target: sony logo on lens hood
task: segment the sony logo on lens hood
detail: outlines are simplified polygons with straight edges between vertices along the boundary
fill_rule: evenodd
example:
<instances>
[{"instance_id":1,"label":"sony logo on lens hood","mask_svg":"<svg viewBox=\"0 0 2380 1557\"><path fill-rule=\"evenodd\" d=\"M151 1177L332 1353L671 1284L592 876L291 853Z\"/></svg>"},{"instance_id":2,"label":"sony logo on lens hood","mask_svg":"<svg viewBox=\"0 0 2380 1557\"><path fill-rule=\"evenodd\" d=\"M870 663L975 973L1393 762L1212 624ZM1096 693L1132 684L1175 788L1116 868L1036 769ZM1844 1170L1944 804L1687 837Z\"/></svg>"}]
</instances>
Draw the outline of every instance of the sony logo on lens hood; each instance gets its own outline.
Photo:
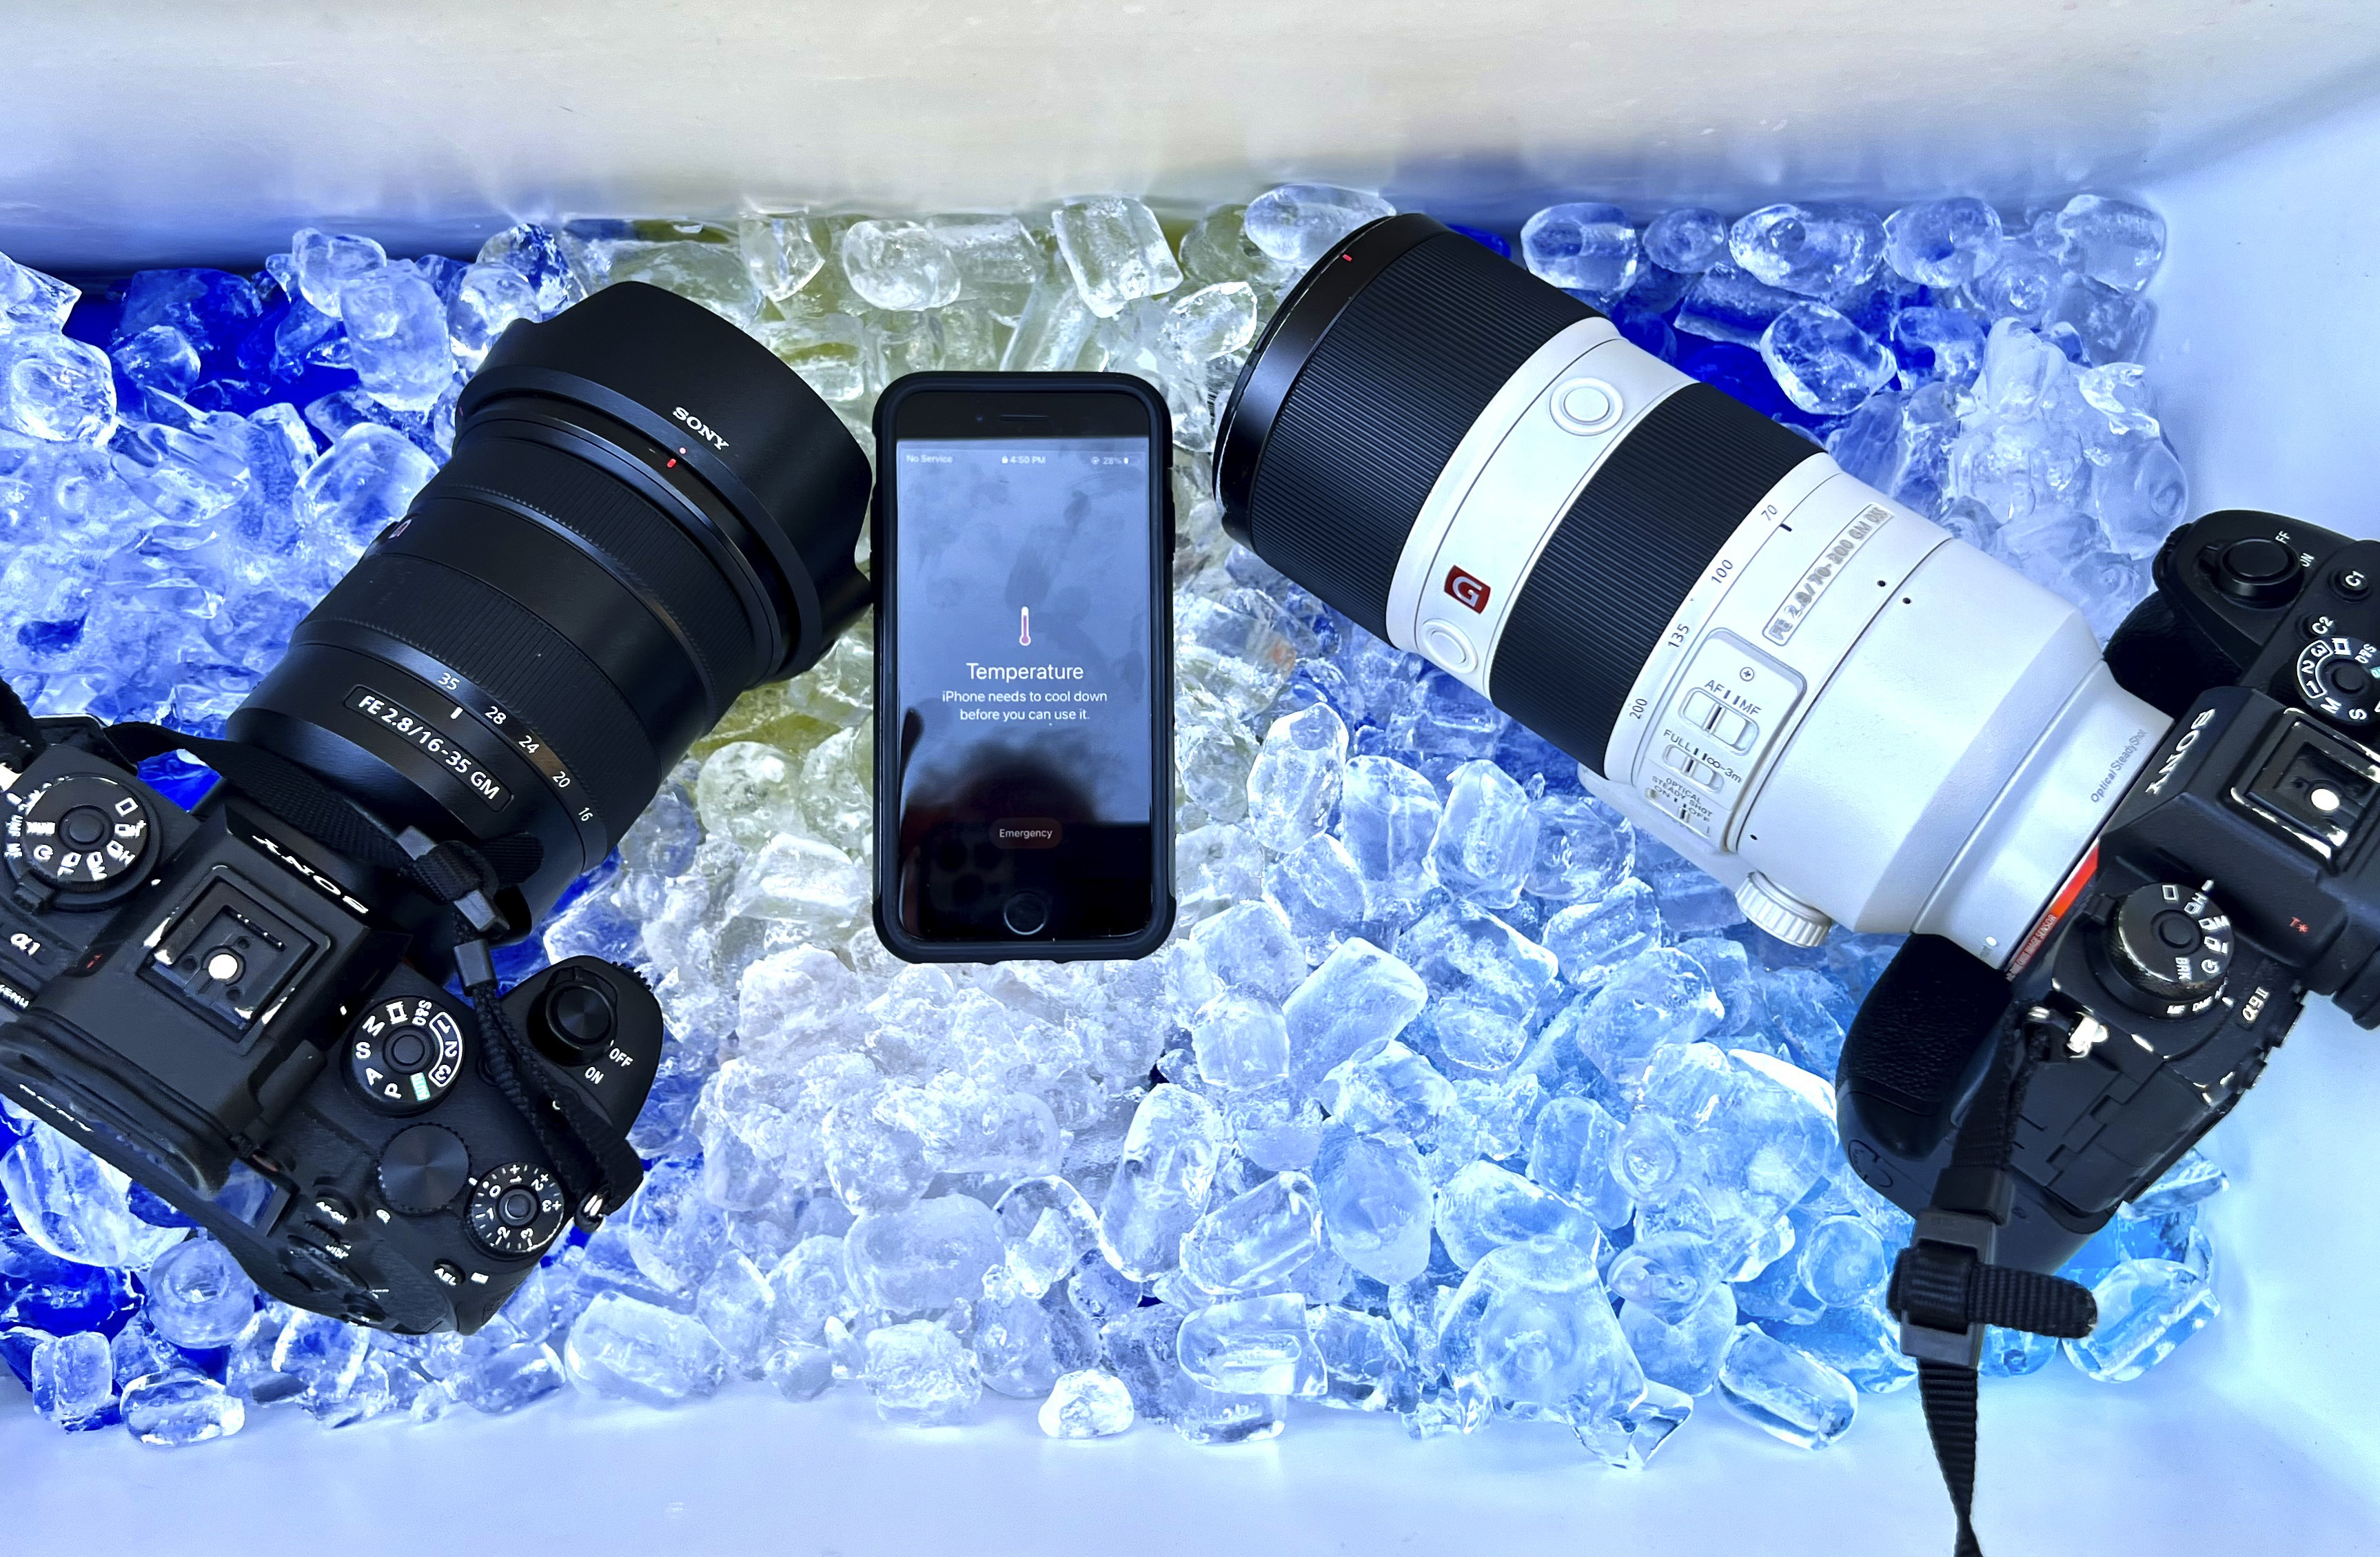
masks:
<instances>
[{"instance_id":1,"label":"sony logo on lens hood","mask_svg":"<svg viewBox=\"0 0 2380 1557\"><path fill-rule=\"evenodd\" d=\"M703 421L682 407L674 407L672 412L672 417L709 442L719 450L723 451L729 447L728 442Z\"/></svg>"}]
</instances>

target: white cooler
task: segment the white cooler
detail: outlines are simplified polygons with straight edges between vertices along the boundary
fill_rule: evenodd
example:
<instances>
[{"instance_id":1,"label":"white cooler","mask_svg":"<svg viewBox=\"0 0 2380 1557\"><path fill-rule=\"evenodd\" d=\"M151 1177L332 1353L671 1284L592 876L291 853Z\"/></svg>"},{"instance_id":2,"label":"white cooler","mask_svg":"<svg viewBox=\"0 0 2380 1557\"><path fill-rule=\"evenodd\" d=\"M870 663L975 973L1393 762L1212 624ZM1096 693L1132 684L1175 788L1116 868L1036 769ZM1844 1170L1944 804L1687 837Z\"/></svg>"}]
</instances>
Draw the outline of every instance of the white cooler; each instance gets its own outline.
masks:
<instances>
[{"instance_id":1,"label":"white cooler","mask_svg":"<svg viewBox=\"0 0 2380 1557\"><path fill-rule=\"evenodd\" d=\"M0 252L68 274L208 262L250 268L306 223L461 254L509 220L565 214L724 214L743 203L990 210L1111 189L1182 204L1245 197L1290 175L1378 185L1402 204L1507 227L1558 197L1742 209L1777 198L1908 199L1977 193L2010 207L2087 189L2146 199L2170 224L2150 366L2198 511L2249 505L2379 536L2380 18L2357 0L1970 0L1953 6L1876 0L1263 3L1221 7L1104 0L978 8L936 0L341 6L54 2L0 11ZM1410 1442L1389 1417L1301 1409L1278 1441L1205 1450L1156 1428L1086 1443L1043 1438L1028 1404L990 1397L965 1429L892 1429L855 1388L798 1406L755 1384L673 1415L563 1395L510 1417L323 1431L300 1415L261 1411L228 1442L164 1453L116 1431L59 1434L0 1372L0 1553L368 1554L465 1551L832 1554L1644 1553L1774 1557L1946 1553L1952 1522L1912 1392L1863 1399L1853 1430L1825 1452L1791 1450L1711 1399L1645 1474L1602 1469L1560 1429L1500 1425L1469 1439ZM2224 1316L2137 1384L2095 1385L2064 1365L1984 1391L1978 1527L1993 1553L2380 1553L2380 1042L2325 1007L2309 1016L2213 1148L2234 1186L2209 1207Z\"/></svg>"}]
</instances>

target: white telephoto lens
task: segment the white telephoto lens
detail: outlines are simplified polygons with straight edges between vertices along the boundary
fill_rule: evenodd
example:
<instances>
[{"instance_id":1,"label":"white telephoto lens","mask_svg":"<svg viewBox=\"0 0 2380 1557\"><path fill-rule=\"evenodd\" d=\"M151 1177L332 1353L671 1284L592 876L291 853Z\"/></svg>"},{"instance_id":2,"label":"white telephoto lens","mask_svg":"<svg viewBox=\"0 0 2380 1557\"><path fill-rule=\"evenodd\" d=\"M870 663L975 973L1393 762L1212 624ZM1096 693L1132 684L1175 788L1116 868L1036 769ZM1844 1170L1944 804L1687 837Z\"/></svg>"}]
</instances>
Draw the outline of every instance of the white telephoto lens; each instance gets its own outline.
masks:
<instances>
[{"instance_id":1,"label":"white telephoto lens","mask_svg":"<svg viewBox=\"0 0 2380 1557\"><path fill-rule=\"evenodd\" d=\"M1815 945L1830 928L1943 935L1995 967L2010 964L2170 722L2117 685L2076 608L1844 472L1819 448L1631 345L1609 322L1427 218L1402 215L1358 231L1324 260L1282 309L1237 385L1218 444L1218 487L1232 533L1337 608L1478 691L1580 761L1590 787L1653 836L1731 886L1750 920L1790 943Z\"/></svg>"}]
</instances>

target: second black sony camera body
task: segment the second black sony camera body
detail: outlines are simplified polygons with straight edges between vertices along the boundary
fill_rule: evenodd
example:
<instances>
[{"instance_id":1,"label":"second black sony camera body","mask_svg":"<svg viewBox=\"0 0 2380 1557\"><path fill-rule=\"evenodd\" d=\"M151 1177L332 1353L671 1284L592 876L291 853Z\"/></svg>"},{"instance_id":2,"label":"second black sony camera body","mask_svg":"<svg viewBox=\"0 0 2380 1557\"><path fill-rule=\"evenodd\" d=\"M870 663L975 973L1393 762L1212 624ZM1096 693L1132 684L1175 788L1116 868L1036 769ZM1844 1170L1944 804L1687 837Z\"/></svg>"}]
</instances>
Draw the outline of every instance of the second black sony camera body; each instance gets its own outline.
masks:
<instances>
[{"instance_id":1,"label":"second black sony camera body","mask_svg":"<svg viewBox=\"0 0 2380 1557\"><path fill-rule=\"evenodd\" d=\"M2053 1271L2230 1111L2288 1034L2308 995L2329 996L2362 1027L2380 1026L2380 757L2371 745L2380 718L2380 541L2353 539L2267 513L2234 509L2209 515L2170 535L2155 562L2155 590L2109 641L2107 658L2120 683L2174 719L2096 840L2002 971L1991 969L1944 940L1912 936L1864 1005L1843 1052L1839 1078L1845 1149L1866 1181L1912 1212L1925 1210L1953 1154L1954 1127L2005 1044L2032 1043L2042 1055L2011 1117L2014 1198L1996 1257L2001 1264Z\"/></svg>"},{"instance_id":2,"label":"second black sony camera body","mask_svg":"<svg viewBox=\"0 0 2380 1557\"><path fill-rule=\"evenodd\" d=\"M625 282L502 337L457 399L454 455L293 631L288 651L213 740L77 718L34 720L14 692L0 688L0 1094L124 1171L219 1238L264 1290L290 1304L404 1332L478 1329L573 1220L590 1225L624 1203L642 1174L626 1136L650 1090L664 1041L660 1007L634 972L591 958L571 957L500 995L491 947L528 935L571 882L602 863L693 742L748 687L807 670L868 603L855 549L872 479L864 454L836 415L764 347L698 303ZM140 780L138 764L172 748L196 757L222 780L188 811Z\"/></svg>"}]
</instances>

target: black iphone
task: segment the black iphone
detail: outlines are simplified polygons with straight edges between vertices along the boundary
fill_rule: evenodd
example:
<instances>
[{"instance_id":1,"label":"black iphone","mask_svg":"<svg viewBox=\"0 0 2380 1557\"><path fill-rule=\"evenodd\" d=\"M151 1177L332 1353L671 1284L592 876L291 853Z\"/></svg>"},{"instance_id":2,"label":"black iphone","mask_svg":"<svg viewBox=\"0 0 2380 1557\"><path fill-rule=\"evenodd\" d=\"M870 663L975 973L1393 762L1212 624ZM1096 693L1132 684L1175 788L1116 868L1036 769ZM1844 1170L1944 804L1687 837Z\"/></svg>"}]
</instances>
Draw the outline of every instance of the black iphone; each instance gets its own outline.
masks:
<instances>
[{"instance_id":1,"label":"black iphone","mask_svg":"<svg viewBox=\"0 0 2380 1557\"><path fill-rule=\"evenodd\" d=\"M1172 922L1170 420L1162 398L1140 379L1104 373L916 373L885 389L874 412L879 467L871 539L877 591L876 925L886 947L907 961L1137 958L1162 944Z\"/></svg>"}]
</instances>

